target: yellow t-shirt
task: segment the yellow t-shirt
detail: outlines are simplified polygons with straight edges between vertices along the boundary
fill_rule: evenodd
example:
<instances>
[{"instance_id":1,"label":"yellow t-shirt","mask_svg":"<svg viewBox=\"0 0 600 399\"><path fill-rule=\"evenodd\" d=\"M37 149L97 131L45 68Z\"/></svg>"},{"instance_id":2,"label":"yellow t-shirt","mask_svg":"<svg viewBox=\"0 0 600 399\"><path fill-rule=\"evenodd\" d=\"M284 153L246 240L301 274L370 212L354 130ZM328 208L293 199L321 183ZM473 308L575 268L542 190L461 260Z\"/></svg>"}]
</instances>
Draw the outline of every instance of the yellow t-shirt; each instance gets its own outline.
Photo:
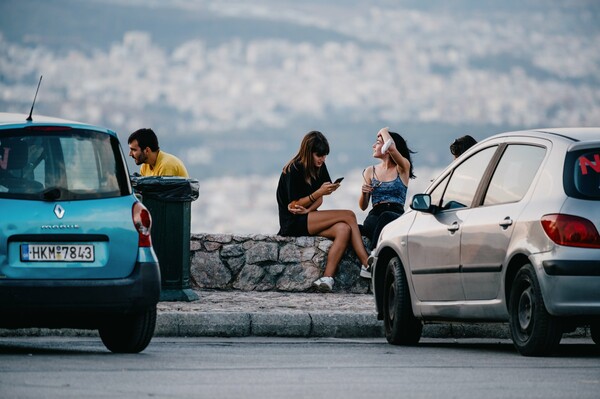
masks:
<instances>
[{"instance_id":1,"label":"yellow t-shirt","mask_svg":"<svg viewBox=\"0 0 600 399\"><path fill-rule=\"evenodd\" d=\"M143 176L172 176L189 177L188 173L182 161L178 158L161 150L160 149L155 164L152 168L149 164L143 163L140 169L140 174Z\"/></svg>"}]
</instances>

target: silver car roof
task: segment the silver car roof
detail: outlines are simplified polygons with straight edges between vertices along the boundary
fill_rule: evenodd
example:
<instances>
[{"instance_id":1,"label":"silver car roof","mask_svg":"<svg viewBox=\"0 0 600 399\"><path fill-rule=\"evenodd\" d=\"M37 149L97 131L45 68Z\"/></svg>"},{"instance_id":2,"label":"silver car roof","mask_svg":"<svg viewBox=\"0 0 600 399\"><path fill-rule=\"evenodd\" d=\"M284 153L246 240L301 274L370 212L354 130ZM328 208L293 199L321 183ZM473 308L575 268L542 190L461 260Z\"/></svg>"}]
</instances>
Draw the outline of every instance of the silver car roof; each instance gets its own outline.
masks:
<instances>
[{"instance_id":1,"label":"silver car roof","mask_svg":"<svg viewBox=\"0 0 600 399\"><path fill-rule=\"evenodd\" d=\"M488 139L492 139L500 137L523 136L549 139L562 137L561 138L575 142L600 141L600 127L570 127L568 128L547 128L526 130L501 133L489 137Z\"/></svg>"}]
</instances>

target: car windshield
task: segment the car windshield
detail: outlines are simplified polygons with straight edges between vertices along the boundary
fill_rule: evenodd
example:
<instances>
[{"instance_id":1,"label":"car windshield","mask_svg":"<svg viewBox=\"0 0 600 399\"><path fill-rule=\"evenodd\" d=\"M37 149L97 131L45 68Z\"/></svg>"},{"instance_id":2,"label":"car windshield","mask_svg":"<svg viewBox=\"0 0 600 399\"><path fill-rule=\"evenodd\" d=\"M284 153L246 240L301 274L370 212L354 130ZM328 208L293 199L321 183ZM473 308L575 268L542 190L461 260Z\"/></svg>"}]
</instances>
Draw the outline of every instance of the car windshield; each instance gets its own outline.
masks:
<instances>
[{"instance_id":1,"label":"car windshield","mask_svg":"<svg viewBox=\"0 0 600 399\"><path fill-rule=\"evenodd\" d=\"M123 157L117 139L110 135L90 130L49 127L37 129L33 128L0 131L0 198L31 199L52 201L59 200L71 200L114 197L128 194L129 188Z\"/></svg>"}]
</instances>

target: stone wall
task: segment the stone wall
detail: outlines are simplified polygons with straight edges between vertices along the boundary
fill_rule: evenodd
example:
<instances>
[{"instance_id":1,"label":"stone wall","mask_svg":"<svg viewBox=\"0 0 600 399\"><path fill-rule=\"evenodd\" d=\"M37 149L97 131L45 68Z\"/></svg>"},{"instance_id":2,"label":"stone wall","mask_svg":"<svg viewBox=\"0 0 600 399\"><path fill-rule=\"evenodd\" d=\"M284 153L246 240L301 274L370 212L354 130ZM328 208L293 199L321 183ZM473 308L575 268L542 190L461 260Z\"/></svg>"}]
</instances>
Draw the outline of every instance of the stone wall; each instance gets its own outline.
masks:
<instances>
[{"instance_id":1,"label":"stone wall","mask_svg":"<svg viewBox=\"0 0 600 399\"><path fill-rule=\"evenodd\" d=\"M323 274L328 251L332 244L331 240L320 237L285 237L272 235L192 234L190 243L191 261L190 272L192 284L199 288L222 289L222 290L307 292L312 290L311 284ZM334 292L369 293L370 281L359 277L360 263L351 246L344 254L335 277Z\"/></svg>"}]
</instances>

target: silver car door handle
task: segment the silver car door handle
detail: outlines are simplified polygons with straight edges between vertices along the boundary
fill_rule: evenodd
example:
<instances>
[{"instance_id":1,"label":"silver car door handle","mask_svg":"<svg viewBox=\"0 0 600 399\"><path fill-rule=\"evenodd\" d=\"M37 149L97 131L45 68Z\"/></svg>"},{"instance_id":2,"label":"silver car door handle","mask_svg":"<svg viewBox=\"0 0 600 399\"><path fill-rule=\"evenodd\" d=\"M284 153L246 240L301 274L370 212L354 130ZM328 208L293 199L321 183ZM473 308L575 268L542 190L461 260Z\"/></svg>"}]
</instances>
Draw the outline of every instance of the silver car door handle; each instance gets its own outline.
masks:
<instances>
[{"instance_id":1,"label":"silver car door handle","mask_svg":"<svg viewBox=\"0 0 600 399\"><path fill-rule=\"evenodd\" d=\"M452 225L447 228L449 232L456 232L459 228L458 222L454 222Z\"/></svg>"},{"instance_id":2,"label":"silver car door handle","mask_svg":"<svg viewBox=\"0 0 600 399\"><path fill-rule=\"evenodd\" d=\"M513 224L513 220L509 217L506 217L504 220L499 223L500 226L504 228L506 228L512 225Z\"/></svg>"}]
</instances>

